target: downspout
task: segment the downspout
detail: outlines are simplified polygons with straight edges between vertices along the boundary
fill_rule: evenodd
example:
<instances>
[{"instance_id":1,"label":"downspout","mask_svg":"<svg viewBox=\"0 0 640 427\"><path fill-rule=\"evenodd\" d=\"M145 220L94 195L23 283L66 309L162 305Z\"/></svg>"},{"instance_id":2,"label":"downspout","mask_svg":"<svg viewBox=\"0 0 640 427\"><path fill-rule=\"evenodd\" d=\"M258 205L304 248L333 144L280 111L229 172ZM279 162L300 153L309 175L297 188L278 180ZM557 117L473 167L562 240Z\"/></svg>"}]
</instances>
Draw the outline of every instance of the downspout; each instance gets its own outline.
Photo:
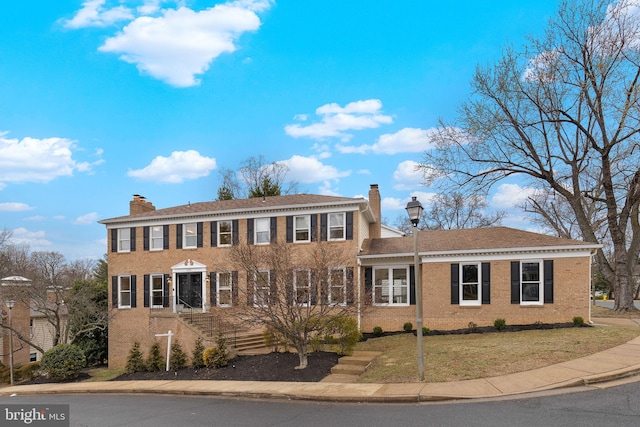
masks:
<instances>
[{"instance_id":1,"label":"downspout","mask_svg":"<svg viewBox=\"0 0 640 427\"><path fill-rule=\"evenodd\" d=\"M357 257L357 285L358 283L357 290L357 325L358 331L361 331L361 261L359 257Z\"/></svg>"},{"instance_id":2,"label":"downspout","mask_svg":"<svg viewBox=\"0 0 640 427\"><path fill-rule=\"evenodd\" d=\"M594 306L596 301L595 298L595 291L593 288L592 267L593 261L593 257L596 255L597 249L595 249L590 253L589 264L589 298L588 305L589 309L588 316L588 323L593 325L592 316L592 303L591 299L592 297Z\"/></svg>"}]
</instances>

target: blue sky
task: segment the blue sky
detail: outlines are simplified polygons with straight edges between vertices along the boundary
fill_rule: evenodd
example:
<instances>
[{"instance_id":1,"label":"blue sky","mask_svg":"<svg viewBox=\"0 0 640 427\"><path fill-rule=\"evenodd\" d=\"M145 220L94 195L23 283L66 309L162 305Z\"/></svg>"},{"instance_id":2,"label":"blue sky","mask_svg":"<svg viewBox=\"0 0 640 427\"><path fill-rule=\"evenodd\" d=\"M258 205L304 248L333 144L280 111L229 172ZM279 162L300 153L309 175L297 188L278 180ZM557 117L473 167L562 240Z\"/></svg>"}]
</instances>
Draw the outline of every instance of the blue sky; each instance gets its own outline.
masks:
<instances>
[{"instance_id":1,"label":"blue sky","mask_svg":"<svg viewBox=\"0 0 640 427\"><path fill-rule=\"evenodd\" d=\"M380 184L384 218L394 223L413 194L427 206L433 189L423 187L413 167L428 147L428 135L439 119L453 120L458 105L468 98L475 66L494 62L507 42L521 47L527 35L540 35L556 9L555 0L438 1L282 0L193 1L149 0L41 0L2 2L0 10L0 227L13 231L14 242L30 244L30 249L59 251L70 260L106 254L106 230L97 220L127 214L132 193L142 194L158 208L214 199L220 183L219 168L236 169L248 156L263 155L267 161L285 161L301 192L355 197L367 194L370 183ZM489 197L491 207L510 211L503 224L526 229L529 223L512 204L528 193L515 182L506 182Z\"/></svg>"}]
</instances>

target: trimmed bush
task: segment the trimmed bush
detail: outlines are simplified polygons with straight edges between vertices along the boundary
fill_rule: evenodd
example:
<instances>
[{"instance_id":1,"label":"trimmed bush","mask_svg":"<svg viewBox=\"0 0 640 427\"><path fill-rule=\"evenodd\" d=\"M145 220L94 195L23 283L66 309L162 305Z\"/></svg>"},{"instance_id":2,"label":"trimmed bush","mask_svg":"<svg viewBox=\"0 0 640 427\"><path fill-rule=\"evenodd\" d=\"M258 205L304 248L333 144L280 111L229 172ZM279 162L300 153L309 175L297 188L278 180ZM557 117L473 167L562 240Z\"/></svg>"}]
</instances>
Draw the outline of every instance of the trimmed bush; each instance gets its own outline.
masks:
<instances>
[{"instance_id":1,"label":"trimmed bush","mask_svg":"<svg viewBox=\"0 0 640 427\"><path fill-rule=\"evenodd\" d=\"M80 372L86 366L86 359L81 349L76 346L68 344L59 344L44 353L41 362L41 369L49 378L60 381L70 380L77 378Z\"/></svg>"},{"instance_id":2,"label":"trimmed bush","mask_svg":"<svg viewBox=\"0 0 640 427\"><path fill-rule=\"evenodd\" d=\"M403 330L408 333L412 331L413 330L413 326L411 322L405 322L403 326Z\"/></svg>"},{"instance_id":3,"label":"trimmed bush","mask_svg":"<svg viewBox=\"0 0 640 427\"><path fill-rule=\"evenodd\" d=\"M192 362L191 364L193 368L198 369L205 367L203 355L205 349L204 347L202 338L198 337L195 343L192 355Z\"/></svg>"},{"instance_id":4,"label":"trimmed bush","mask_svg":"<svg viewBox=\"0 0 640 427\"><path fill-rule=\"evenodd\" d=\"M580 316L576 316L572 319L574 327L580 327L584 326L584 319Z\"/></svg>"},{"instance_id":5,"label":"trimmed bush","mask_svg":"<svg viewBox=\"0 0 640 427\"><path fill-rule=\"evenodd\" d=\"M151 372L160 371L166 369L166 364L160 350L160 346L158 342L154 342L150 350L146 363L146 370Z\"/></svg>"},{"instance_id":6,"label":"trimmed bush","mask_svg":"<svg viewBox=\"0 0 640 427\"><path fill-rule=\"evenodd\" d=\"M382 336L383 332L383 330L381 327L377 326L376 325L373 329L373 335L374 337L378 337Z\"/></svg>"},{"instance_id":7,"label":"trimmed bush","mask_svg":"<svg viewBox=\"0 0 640 427\"><path fill-rule=\"evenodd\" d=\"M428 327L424 327L423 325L422 330L423 337L424 336L429 335L431 331Z\"/></svg>"},{"instance_id":8,"label":"trimmed bush","mask_svg":"<svg viewBox=\"0 0 640 427\"><path fill-rule=\"evenodd\" d=\"M177 340L172 343L170 353L170 369L173 371L177 371L186 368L187 364L187 355L183 350L179 342Z\"/></svg>"},{"instance_id":9,"label":"trimmed bush","mask_svg":"<svg viewBox=\"0 0 640 427\"><path fill-rule=\"evenodd\" d=\"M203 358L205 366L209 368L218 368L223 367L228 365L229 357L229 353L227 349L226 342L223 336L219 335L216 340L216 346L207 348L203 354Z\"/></svg>"},{"instance_id":10,"label":"trimmed bush","mask_svg":"<svg viewBox=\"0 0 640 427\"><path fill-rule=\"evenodd\" d=\"M358 342L362 339L362 335L359 331L356 319L349 317L335 317L327 326L328 337L331 337L333 341L333 350L339 355L350 355Z\"/></svg>"},{"instance_id":11,"label":"trimmed bush","mask_svg":"<svg viewBox=\"0 0 640 427\"><path fill-rule=\"evenodd\" d=\"M497 331L501 331L505 329L506 327L506 320L502 318L499 318L494 321L494 329Z\"/></svg>"},{"instance_id":12,"label":"trimmed bush","mask_svg":"<svg viewBox=\"0 0 640 427\"><path fill-rule=\"evenodd\" d=\"M146 367L144 362L142 353L140 349L140 345L138 342L134 342L127 358L127 361L125 369L125 373L132 373L145 371Z\"/></svg>"}]
</instances>

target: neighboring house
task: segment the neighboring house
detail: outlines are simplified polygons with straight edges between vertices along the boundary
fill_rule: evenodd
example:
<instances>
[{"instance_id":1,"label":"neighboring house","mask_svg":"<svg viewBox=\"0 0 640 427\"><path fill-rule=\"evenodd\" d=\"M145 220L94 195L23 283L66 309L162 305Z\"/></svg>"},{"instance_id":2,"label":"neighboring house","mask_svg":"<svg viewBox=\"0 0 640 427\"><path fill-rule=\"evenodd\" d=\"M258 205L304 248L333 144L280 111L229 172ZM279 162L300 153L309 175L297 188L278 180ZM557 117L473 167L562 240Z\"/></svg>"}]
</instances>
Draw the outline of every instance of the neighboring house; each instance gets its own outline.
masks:
<instances>
[{"instance_id":1,"label":"neighboring house","mask_svg":"<svg viewBox=\"0 0 640 427\"><path fill-rule=\"evenodd\" d=\"M133 342L139 342L145 353L159 334L171 332L188 353L201 331L181 319L180 313L207 313L218 321L231 321L229 314L259 298L261 290L260 280L269 282L269 271L260 279L232 269L226 260L230 248L236 244L267 245L274 241L285 242L302 251L320 241L342 250L350 261L332 268L334 304L353 304L358 310L358 323L364 332L378 325L387 331L402 330L404 322L415 322L415 287L413 283L413 238L381 224L380 192L375 184L370 187L368 199L303 194L236 200L197 203L157 210L151 203L136 194L130 204L130 215L103 220L108 236L108 264L111 290L109 300L109 363L111 367L123 367ZM419 232L419 245L423 288L424 326L434 329L466 328L471 321L479 325L492 324L496 318L505 318L508 323L567 322L574 316L589 318L590 260L599 246L501 227L485 229Z\"/></svg>"},{"instance_id":2,"label":"neighboring house","mask_svg":"<svg viewBox=\"0 0 640 427\"><path fill-rule=\"evenodd\" d=\"M21 335L29 337L30 313L29 308L18 299L14 295L26 287L32 286L30 280L20 276L3 277L0 281L0 294L1 306L0 306L3 325L8 327L11 322L14 330ZM9 366L11 357L10 348L10 339L13 338L13 360L16 367L30 362L30 347L18 339L15 333L11 334L9 329L2 328L1 333L0 347L1 361L5 366ZM15 302L13 308L9 310L6 303L11 300Z\"/></svg>"}]
</instances>

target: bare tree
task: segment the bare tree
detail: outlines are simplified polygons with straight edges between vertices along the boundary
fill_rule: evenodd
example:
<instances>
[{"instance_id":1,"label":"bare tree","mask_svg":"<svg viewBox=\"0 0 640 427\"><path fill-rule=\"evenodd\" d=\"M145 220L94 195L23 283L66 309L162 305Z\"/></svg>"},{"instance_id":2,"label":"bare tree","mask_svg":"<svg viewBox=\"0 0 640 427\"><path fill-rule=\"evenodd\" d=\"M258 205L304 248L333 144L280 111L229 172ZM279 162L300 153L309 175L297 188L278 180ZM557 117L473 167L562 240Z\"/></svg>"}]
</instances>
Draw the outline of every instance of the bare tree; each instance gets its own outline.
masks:
<instances>
[{"instance_id":1,"label":"bare tree","mask_svg":"<svg viewBox=\"0 0 640 427\"><path fill-rule=\"evenodd\" d=\"M263 155L250 157L243 162L237 172L229 169L221 169L220 174L222 179L222 183L218 190L217 196L217 200L227 200L243 198L274 196L285 194L293 194L296 190L297 186L297 182L287 180L287 175L289 168L283 162L267 162Z\"/></svg>"},{"instance_id":2,"label":"bare tree","mask_svg":"<svg viewBox=\"0 0 640 427\"><path fill-rule=\"evenodd\" d=\"M305 368L308 363L308 348L310 340L315 334L320 334L338 318L355 316L357 310L354 302L353 262L338 245L319 243L309 247L307 251L293 250L290 244L273 243L267 246L247 245L237 245L232 248L228 260L247 275L247 305L241 310L240 319L253 325L263 325L269 328L285 339L287 344L295 347L299 357L299 369Z\"/></svg>"},{"instance_id":3,"label":"bare tree","mask_svg":"<svg viewBox=\"0 0 640 427\"><path fill-rule=\"evenodd\" d=\"M424 172L438 170L456 184L484 191L508 176L526 176L536 188L546 189L566 201L572 212L583 240L600 243L601 218L606 218L606 232L613 248L610 260L601 250L596 256L599 271L614 287L616 311L634 310L632 270L636 266L640 249L640 226L638 218L640 198L640 147L637 136L640 131L640 23L629 0L622 0L612 5L603 0L576 0L561 2L557 15L550 23L544 37L531 40L521 53L508 46L499 62L489 67L478 67L472 83L474 95L461 107L459 121L451 125L443 123L434 140L437 149L426 153L422 166ZM539 213L549 207L539 203Z\"/></svg>"}]
</instances>

